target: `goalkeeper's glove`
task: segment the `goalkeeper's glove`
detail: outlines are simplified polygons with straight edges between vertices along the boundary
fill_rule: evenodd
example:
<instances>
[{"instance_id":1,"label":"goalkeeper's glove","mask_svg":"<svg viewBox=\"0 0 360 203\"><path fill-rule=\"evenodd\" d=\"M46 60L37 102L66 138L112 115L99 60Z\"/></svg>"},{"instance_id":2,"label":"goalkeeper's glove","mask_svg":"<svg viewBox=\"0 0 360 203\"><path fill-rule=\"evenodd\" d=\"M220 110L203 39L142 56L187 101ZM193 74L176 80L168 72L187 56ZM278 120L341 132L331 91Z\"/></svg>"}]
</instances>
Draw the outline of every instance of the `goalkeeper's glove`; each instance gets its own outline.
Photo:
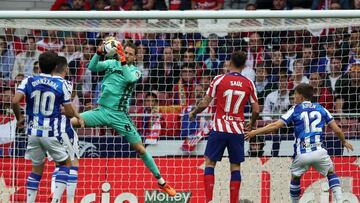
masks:
<instances>
[{"instance_id":1,"label":"goalkeeper's glove","mask_svg":"<svg viewBox=\"0 0 360 203\"><path fill-rule=\"evenodd\" d=\"M101 42L98 47L96 51L96 54L100 56L104 54L105 51L104 48L103 42Z\"/></svg>"},{"instance_id":2,"label":"goalkeeper's glove","mask_svg":"<svg viewBox=\"0 0 360 203\"><path fill-rule=\"evenodd\" d=\"M121 65L125 65L126 63L126 58L125 56L123 47L121 43L118 43L117 48L117 52L118 54L120 59L119 59L121 63Z\"/></svg>"}]
</instances>

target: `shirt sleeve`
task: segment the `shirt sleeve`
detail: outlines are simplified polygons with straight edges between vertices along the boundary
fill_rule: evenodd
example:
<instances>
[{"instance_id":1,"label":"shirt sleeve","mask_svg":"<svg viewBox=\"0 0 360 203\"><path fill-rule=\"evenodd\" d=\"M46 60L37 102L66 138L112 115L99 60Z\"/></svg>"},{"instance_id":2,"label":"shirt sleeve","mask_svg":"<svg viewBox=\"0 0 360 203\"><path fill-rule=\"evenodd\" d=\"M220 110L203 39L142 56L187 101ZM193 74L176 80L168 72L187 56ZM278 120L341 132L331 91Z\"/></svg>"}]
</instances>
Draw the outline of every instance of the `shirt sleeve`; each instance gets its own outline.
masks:
<instances>
[{"instance_id":1,"label":"shirt sleeve","mask_svg":"<svg viewBox=\"0 0 360 203\"><path fill-rule=\"evenodd\" d=\"M256 88L253 82L253 81L250 80L251 91L250 94L250 102L253 103L257 103L258 101Z\"/></svg>"},{"instance_id":2,"label":"shirt sleeve","mask_svg":"<svg viewBox=\"0 0 360 203\"><path fill-rule=\"evenodd\" d=\"M65 81L63 84L62 89L64 96L63 104L69 104L71 101L72 90L72 86L73 85L69 84Z\"/></svg>"},{"instance_id":3,"label":"shirt sleeve","mask_svg":"<svg viewBox=\"0 0 360 203\"><path fill-rule=\"evenodd\" d=\"M124 65L126 66L122 66L122 68L125 80L129 83L133 83L138 81L141 77L141 71L139 71L137 67L130 65L132 66Z\"/></svg>"},{"instance_id":4,"label":"shirt sleeve","mask_svg":"<svg viewBox=\"0 0 360 203\"><path fill-rule=\"evenodd\" d=\"M324 110L324 116L323 114L324 119L327 124L334 120L333 116L331 114L327 109L322 107Z\"/></svg>"},{"instance_id":5,"label":"shirt sleeve","mask_svg":"<svg viewBox=\"0 0 360 203\"><path fill-rule=\"evenodd\" d=\"M210 84L210 85L206 93L206 95L212 98L214 98L216 94L216 88L224 77L226 75L220 75L216 76Z\"/></svg>"},{"instance_id":6,"label":"shirt sleeve","mask_svg":"<svg viewBox=\"0 0 360 203\"><path fill-rule=\"evenodd\" d=\"M293 117L295 106L292 107L284 114L279 118L287 125L292 122L293 118Z\"/></svg>"},{"instance_id":7,"label":"shirt sleeve","mask_svg":"<svg viewBox=\"0 0 360 203\"><path fill-rule=\"evenodd\" d=\"M16 89L16 92L23 93L21 94L26 94L26 90L28 81L28 78L25 78Z\"/></svg>"},{"instance_id":8,"label":"shirt sleeve","mask_svg":"<svg viewBox=\"0 0 360 203\"><path fill-rule=\"evenodd\" d=\"M88 67L90 71L95 72L101 72L106 70L110 67L111 63L112 60L100 61L99 62L100 56L96 54L95 54L90 61L89 65Z\"/></svg>"}]
</instances>

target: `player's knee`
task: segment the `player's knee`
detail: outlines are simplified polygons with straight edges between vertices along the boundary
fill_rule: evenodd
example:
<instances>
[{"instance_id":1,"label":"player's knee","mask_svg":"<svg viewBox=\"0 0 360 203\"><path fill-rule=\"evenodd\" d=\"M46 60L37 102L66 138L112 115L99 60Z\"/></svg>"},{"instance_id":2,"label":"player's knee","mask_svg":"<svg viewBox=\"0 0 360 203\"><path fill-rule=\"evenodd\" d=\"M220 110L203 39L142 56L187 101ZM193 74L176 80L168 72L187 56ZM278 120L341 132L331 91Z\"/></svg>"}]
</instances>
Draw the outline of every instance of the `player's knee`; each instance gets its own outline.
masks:
<instances>
[{"instance_id":1,"label":"player's knee","mask_svg":"<svg viewBox=\"0 0 360 203\"><path fill-rule=\"evenodd\" d=\"M216 161L213 161L211 160L207 157L205 157L205 166L208 167L213 167L213 169L216 165Z\"/></svg>"},{"instance_id":2,"label":"player's knee","mask_svg":"<svg viewBox=\"0 0 360 203\"><path fill-rule=\"evenodd\" d=\"M63 161L59 162L57 162L58 167L59 166L65 166L70 167L71 166L71 162L69 158Z\"/></svg>"},{"instance_id":3,"label":"player's knee","mask_svg":"<svg viewBox=\"0 0 360 203\"><path fill-rule=\"evenodd\" d=\"M36 174L41 175L43 172L44 167L44 163L37 165L32 165L32 172Z\"/></svg>"}]
</instances>

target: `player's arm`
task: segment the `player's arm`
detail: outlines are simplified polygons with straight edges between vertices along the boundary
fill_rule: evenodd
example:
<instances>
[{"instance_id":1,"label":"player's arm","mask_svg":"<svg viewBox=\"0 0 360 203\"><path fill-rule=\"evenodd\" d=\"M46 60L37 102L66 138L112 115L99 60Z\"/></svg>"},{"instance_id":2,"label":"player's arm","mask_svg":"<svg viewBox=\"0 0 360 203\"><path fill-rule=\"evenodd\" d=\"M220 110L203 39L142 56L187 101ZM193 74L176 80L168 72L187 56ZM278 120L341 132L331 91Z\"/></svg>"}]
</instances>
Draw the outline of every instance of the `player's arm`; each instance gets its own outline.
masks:
<instances>
[{"instance_id":1,"label":"player's arm","mask_svg":"<svg viewBox=\"0 0 360 203\"><path fill-rule=\"evenodd\" d=\"M342 143L347 150L349 150L353 151L353 147L350 143L346 141L344 133L342 131L335 121L334 120L332 121L328 124L329 126L334 132Z\"/></svg>"},{"instance_id":2,"label":"player's arm","mask_svg":"<svg viewBox=\"0 0 360 203\"><path fill-rule=\"evenodd\" d=\"M279 129L285 125L284 121L280 120L277 121L272 123L271 123L265 126L266 127L259 128L255 130L248 132L245 133L245 139L248 140L253 137L260 134L267 134L275 131Z\"/></svg>"},{"instance_id":3,"label":"player's arm","mask_svg":"<svg viewBox=\"0 0 360 203\"><path fill-rule=\"evenodd\" d=\"M62 90L63 88L64 98L63 104L64 110L64 115L68 117L69 118L71 118L76 117L79 122L82 128L83 127L84 127L83 123L84 123L80 116L80 115L73 106L71 102L72 86L64 82L63 85Z\"/></svg>"},{"instance_id":4,"label":"player's arm","mask_svg":"<svg viewBox=\"0 0 360 203\"><path fill-rule=\"evenodd\" d=\"M22 116L20 102L24 99L26 90L26 86L28 79L29 78L27 78L23 80L17 88L17 90L12 100L11 105L13 111L17 120L17 127L22 128L25 120L23 114Z\"/></svg>"},{"instance_id":5,"label":"player's arm","mask_svg":"<svg viewBox=\"0 0 360 203\"><path fill-rule=\"evenodd\" d=\"M105 71L109 66L109 64L105 61L99 61L102 54L103 54L104 47L103 43L102 45L101 43L97 49L97 51L90 61L90 62L88 67L90 71L94 72L98 72Z\"/></svg>"},{"instance_id":6,"label":"player's arm","mask_svg":"<svg viewBox=\"0 0 360 203\"><path fill-rule=\"evenodd\" d=\"M212 100L212 97L211 97L207 95L199 102L199 103L195 109L193 111L189 113L189 119L191 120L195 120L193 119L197 116L196 115L204 111L210 104Z\"/></svg>"},{"instance_id":7,"label":"player's arm","mask_svg":"<svg viewBox=\"0 0 360 203\"><path fill-rule=\"evenodd\" d=\"M125 80L129 83L133 83L137 82L140 78L142 74L141 73L138 69L134 66L123 65L122 67L123 73Z\"/></svg>"},{"instance_id":8,"label":"player's arm","mask_svg":"<svg viewBox=\"0 0 360 203\"><path fill-rule=\"evenodd\" d=\"M258 103L257 92L256 93L256 88L253 82L251 80L251 86L250 101L252 109L252 115L250 121L246 126L247 131L248 130L251 130L254 126L259 116L260 111L260 107Z\"/></svg>"}]
</instances>

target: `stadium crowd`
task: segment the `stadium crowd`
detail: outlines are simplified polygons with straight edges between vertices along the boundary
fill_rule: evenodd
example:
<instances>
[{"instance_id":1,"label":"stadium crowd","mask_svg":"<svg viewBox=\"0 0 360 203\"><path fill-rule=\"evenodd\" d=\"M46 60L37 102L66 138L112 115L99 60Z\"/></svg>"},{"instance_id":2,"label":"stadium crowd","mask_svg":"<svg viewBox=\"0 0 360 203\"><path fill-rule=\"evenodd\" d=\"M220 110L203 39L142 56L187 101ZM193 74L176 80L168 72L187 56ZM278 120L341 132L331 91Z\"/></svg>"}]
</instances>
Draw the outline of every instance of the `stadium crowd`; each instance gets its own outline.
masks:
<instances>
[{"instance_id":1,"label":"stadium crowd","mask_svg":"<svg viewBox=\"0 0 360 203\"><path fill-rule=\"evenodd\" d=\"M69 63L69 78L75 85L73 100L79 112L96 108L103 74L93 74L87 67L99 43L108 36L112 35L124 43L130 39L138 46L136 64L143 74L136 87L136 91L129 110L131 114L136 114L133 119L143 136L160 131L162 136L187 136L201 130L206 131L212 118L206 115L194 122L188 121L188 114L196 103L202 98L212 79L215 75L226 73L229 65L229 55L236 50L246 51L248 59L242 74L255 82L263 116L262 120L268 121L279 117L271 114L284 113L292 104L293 89L300 83L310 83L316 90L316 100L333 113L360 113L360 31L356 26L347 28L327 29L317 36L306 30L251 32L232 32L223 37L216 34L204 35L197 33L178 34L156 33L115 33L73 32L49 30L27 30L27 35L17 35L16 29L4 29L4 35L0 37L0 77L1 104L0 113L2 123L11 116L9 111L10 95L14 93L16 85L26 76L40 73L37 60L40 53L46 50L56 51L60 55L66 57ZM165 1L160 5L159 1L150 0L146 1L97 0L89 2L84 0L57 0L51 9L56 10L147 10L154 9L161 10L208 9L253 9L270 3L264 0L256 2L252 0L236 1L232 0L202 1L192 0ZM302 4L314 9L333 8L357 8L360 4L357 0L353 1L330 2L320 0ZM287 9L299 7L296 5L291 5L285 0L273 0L267 9ZM209 108L203 113L211 113L213 109ZM348 120L350 116L341 117Z\"/></svg>"}]
</instances>

